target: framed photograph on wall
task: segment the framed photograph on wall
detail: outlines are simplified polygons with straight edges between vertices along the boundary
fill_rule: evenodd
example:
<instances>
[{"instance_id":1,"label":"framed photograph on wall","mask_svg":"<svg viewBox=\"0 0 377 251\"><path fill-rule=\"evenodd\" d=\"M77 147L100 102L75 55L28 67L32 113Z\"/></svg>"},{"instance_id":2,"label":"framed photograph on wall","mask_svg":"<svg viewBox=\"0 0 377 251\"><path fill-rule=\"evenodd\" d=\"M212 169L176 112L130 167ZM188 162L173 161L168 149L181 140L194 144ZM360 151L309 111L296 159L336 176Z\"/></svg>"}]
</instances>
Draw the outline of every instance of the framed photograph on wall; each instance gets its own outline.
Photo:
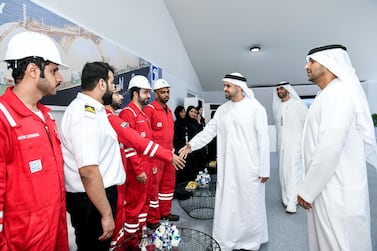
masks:
<instances>
[{"instance_id":1,"label":"framed photograph on wall","mask_svg":"<svg viewBox=\"0 0 377 251\"><path fill-rule=\"evenodd\" d=\"M114 44L107 39L100 36L50 11L43 8L28 0L2 0L0 6L0 61L4 58L7 45L11 37L18 33L25 31L32 31L42 33L52 38L56 43L62 57L63 62L69 66L69 70L60 70L64 80L58 88L57 95L43 98L41 103L54 106L66 106L73 100L77 93L81 88L81 82L80 77L83 66L86 62L99 61L107 62L115 68L115 75L116 79L124 78L124 76L130 76L141 69L145 69L142 72L151 80L151 75L150 70L151 64L147 61ZM7 87L15 84L5 62L1 61L0 66L0 94L2 94ZM128 83L119 89L121 93L125 93Z\"/></svg>"}]
</instances>

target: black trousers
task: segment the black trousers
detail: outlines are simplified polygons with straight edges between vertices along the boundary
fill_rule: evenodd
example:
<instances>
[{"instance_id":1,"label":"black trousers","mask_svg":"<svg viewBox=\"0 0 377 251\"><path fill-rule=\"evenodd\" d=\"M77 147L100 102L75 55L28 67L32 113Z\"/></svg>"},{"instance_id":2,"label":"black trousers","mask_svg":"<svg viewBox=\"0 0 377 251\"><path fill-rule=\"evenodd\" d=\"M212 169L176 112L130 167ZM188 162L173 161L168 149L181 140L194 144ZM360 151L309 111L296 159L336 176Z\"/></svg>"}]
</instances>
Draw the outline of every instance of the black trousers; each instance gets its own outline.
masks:
<instances>
[{"instance_id":1,"label":"black trousers","mask_svg":"<svg viewBox=\"0 0 377 251\"><path fill-rule=\"evenodd\" d=\"M103 233L101 222L101 216L99 212L90 200L86 193L74 193L66 192L67 207L67 211L71 214L71 223L75 230L76 241L77 247L77 251L108 251L110 246L111 238L104 241L99 241L98 239ZM113 215L115 218L115 213L117 198L117 190L116 186L112 186L106 189L106 194L112 210Z\"/></svg>"}]
</instances>

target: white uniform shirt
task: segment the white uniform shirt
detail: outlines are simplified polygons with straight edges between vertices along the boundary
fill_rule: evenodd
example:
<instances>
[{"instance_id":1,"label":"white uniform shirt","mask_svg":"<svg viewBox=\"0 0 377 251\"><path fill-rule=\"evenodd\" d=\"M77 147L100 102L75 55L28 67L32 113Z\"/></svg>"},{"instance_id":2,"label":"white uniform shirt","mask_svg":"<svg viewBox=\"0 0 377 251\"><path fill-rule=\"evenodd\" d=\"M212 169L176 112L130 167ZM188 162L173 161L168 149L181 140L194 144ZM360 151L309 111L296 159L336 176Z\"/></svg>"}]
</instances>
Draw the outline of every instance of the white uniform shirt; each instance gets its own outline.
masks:
<instances>
[{"instance_id":1,"label":"white uniform shirt","mask_svg":"<svg viewBox=\"0 0 377 251\"><path fill-rule=\"evenodd\" d=\"M85 192L78 170L82 167L92 165L98 165L103 181L105 188L115 185L123 184L125 181L125 173L122 164L117 136L107 118L104 106L94 99L82 93L78 93L77 97L71 103L67 108L63 116L61 124L60 136L62 143L62 148L64 160L64 169L66 189L67 192Z\"/></svg>"}]
</instances>

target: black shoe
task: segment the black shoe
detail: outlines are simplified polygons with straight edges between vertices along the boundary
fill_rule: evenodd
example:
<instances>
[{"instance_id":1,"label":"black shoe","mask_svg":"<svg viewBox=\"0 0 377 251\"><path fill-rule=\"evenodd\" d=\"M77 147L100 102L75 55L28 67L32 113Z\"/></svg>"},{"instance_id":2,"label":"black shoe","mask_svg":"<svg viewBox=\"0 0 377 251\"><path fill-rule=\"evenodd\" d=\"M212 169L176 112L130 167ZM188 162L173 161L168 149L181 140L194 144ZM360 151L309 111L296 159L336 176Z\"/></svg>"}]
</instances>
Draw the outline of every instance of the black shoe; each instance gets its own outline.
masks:
<instances>
[{"instance_id":1,"label":"black shoe","mask_svg":"<svg viewBox=\"0 0 377 251\"><path fill-rule=\"evenodd\" d=\"M129 247L125 247L125 251L139 251L142 250L138 247L135 247L127 246Z\"/></svg>"},{"instance_id":2,"label":"black shoe","mask_svg":"<svg viewBox=\"0 0 377 251\"><path fill-rule=\"evenodd\" d=\"M161 217L162 220L176 221L179 221L180 217L179 215L171 214L167 215L169 216Z\"/></svg>"},{"instance_id":3,"label":"black shoe","mask_svg":"<svg viewBox=\"0 0 377 251\"><path fill-rule=\"evenodd\" d=\"M191 198L192 194L192 192L184 191L175 191L174 194L174 199L181 200L186 200L190 198ZM186 186L186 183L185 184Z\"/></svg>"},{"instance_id":4,"label":"black shoe","mask_svg":"<svg viewBox=\"0 0 377 251\"><path fill-rule=\"evenodd\" d=\"M157 229L160 225L159 221L158 223L153 224L151 223L147 223L147 227L152 230L153 230Z\"/></svg>"}]
</instances>

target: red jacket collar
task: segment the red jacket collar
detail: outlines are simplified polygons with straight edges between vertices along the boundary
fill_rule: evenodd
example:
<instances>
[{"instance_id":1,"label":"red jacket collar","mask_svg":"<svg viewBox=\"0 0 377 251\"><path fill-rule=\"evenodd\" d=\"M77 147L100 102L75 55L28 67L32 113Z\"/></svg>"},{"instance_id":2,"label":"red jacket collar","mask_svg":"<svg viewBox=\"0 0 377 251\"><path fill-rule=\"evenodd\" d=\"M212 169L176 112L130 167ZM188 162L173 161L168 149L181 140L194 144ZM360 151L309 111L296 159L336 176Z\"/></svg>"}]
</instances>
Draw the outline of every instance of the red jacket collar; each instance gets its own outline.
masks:
<instances>
[{"instance_id":1,"label":"red jacket collar","mask_svg":"<svg viewBox=\"0 0 377 251\"><path fill-rule=\"evenodd\" d=\"M2 99L6 100L8 105L16 112L23 116L33 116L34 114L30 109L26 107L24 103L16 96L12 90L13 90L13 85L12 87L8 87L2 97ZM47 114L51 109L44 105L38 102L37 105L38 109L44 114Z\"/></svg>"}]
</instances>

